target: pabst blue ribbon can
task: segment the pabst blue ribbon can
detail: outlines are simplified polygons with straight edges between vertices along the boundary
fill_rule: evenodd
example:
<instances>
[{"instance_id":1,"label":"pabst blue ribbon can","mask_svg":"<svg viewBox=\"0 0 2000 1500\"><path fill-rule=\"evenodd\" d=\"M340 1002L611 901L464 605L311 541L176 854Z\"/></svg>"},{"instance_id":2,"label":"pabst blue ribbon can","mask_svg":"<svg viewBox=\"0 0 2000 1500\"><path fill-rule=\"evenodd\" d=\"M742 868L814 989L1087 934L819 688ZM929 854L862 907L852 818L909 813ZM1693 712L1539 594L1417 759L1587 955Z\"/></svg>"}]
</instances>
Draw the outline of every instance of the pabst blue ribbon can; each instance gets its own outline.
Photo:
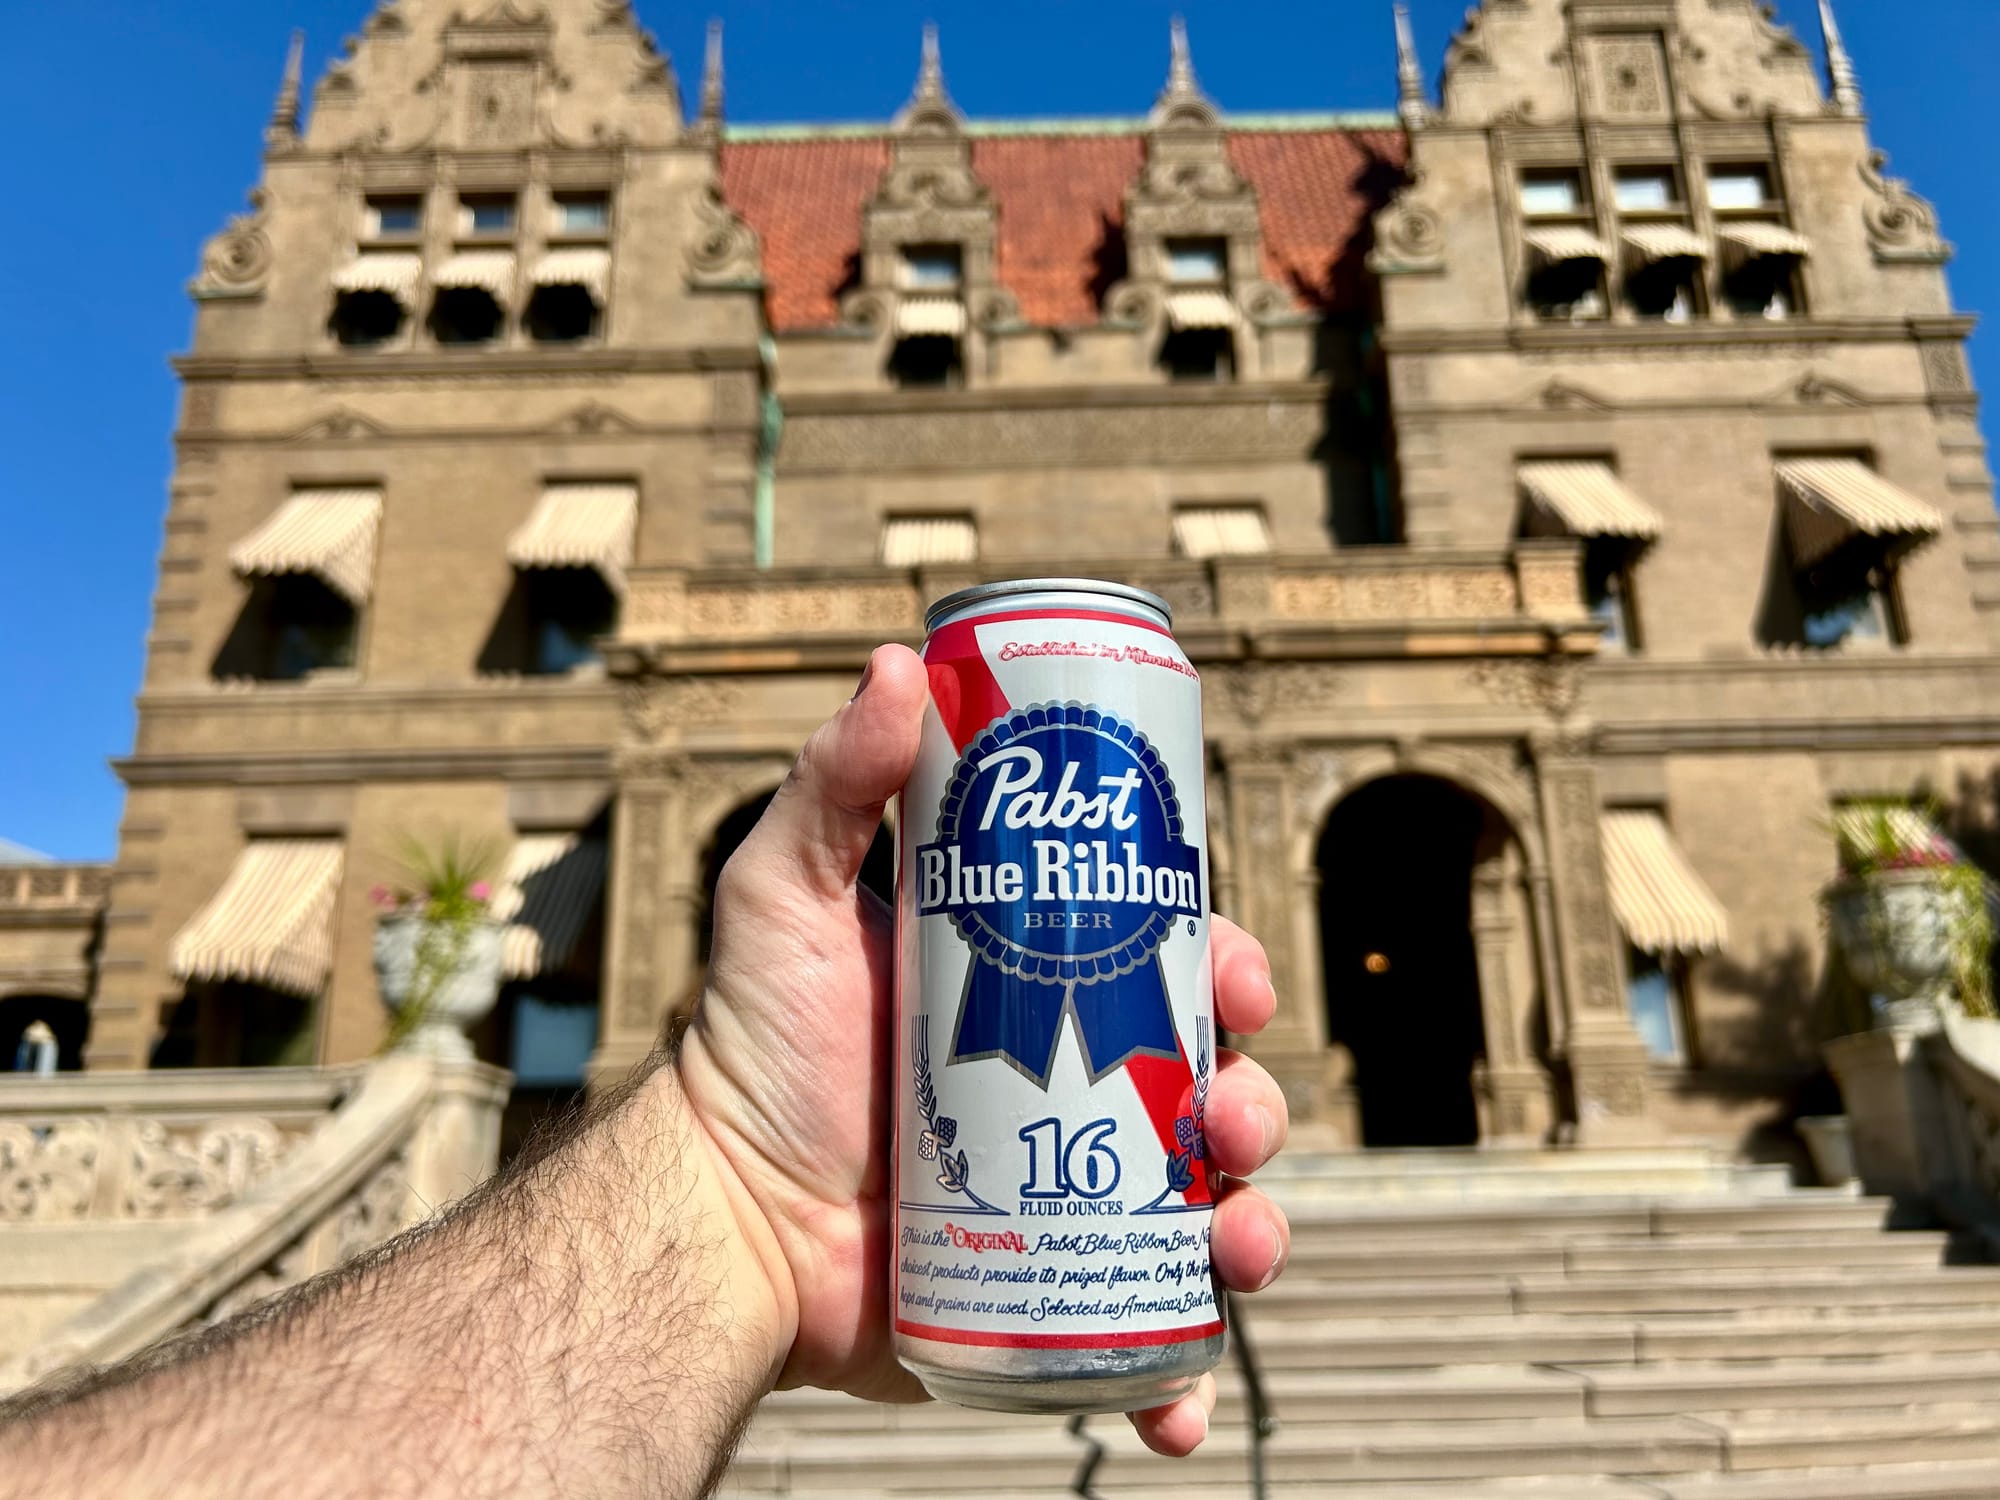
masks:
<instances>
[{"instance_id":1,"label":"pabst blue ribbon can","mask_svg":"<svg viewBox=\"0 0 2000 1500\"><path fill-rule=\"evenodd\" d=\"M1204 1110L1217 1063L1209 946L1203 743L1199 677L1171 633L1169 607L1155 595L1110 583L1052 578L986 585L951 595L930 608L923 654L931 684L918 761L899 810L894 1332L899 1359L940 1399L1008 1411L1126 1411L1160 1404L1188 1391L1224 1350L1224 1315L1209 1263L1216 1181L1205 1155Z\"/></svg>"}]
</instances>

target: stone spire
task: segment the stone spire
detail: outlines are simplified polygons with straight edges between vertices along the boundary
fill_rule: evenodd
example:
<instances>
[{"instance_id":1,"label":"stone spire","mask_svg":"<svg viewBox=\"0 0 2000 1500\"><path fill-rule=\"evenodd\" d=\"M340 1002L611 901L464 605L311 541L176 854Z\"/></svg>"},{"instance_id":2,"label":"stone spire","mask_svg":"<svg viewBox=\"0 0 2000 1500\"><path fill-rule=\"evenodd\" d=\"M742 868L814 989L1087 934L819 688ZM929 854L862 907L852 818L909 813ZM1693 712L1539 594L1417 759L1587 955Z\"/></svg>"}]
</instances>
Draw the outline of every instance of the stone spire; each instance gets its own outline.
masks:
<instances>
[{"instance_id":1,"label":"stone spire","mask_svg":"<svg viewBox=\"0 0 2000 1500\"><path fill-rule=\"evenodd\" d=\"M895 124L902 129L957 129L962 119L946 88L942 67L937 27L927 22L923 29L920 68L915 88L910 99L896 117Z\"/></svg>"},{"instance_id":2,"label":"stone spire","mask_svg":"<svg viewBox=\"0 0 2000 1500\"><path fill-rule=\"evenodd\" d=\"M1423 75L1407 5L1399 2L1393 6L1394 27L1397 47L1398 113L1406 129L1415 130L1428 122L1430 115Z\"/></svg>"},{"instance_id":3,"label":"stone spire","mask_svg":"<svg viewBox=\"0 0 2000 1500\"><path fill-rule=\"evenodd\" d=\"M1190 123L1211 127L1220 122L1215 107L1203 94L1195 73L1186 26L1182 17L1175 15L1170 22L1170 63L1167 81L1152 110L1151 121L1155 127L1172 122Z\"/></svg>"},{"instance_id":4,"label":"stone spire","mask_svg":"<svg viewBox=\"0 0 2000 1500\"><path fill-rule=\"evenodd\" d=\"M302 85L304 33L296 28L292 33L282 81L265 134L267 148L273 150L289 149L299 143L299 119Z\"/></svg>"},{"instance_id":5,"label":"stone spire","mask_svg":"<svg viewBox=\"0 0 2000 1500\"><path fill-rule=\"evenodd\" d=\"M1840 115L1859 118L1864 112L1863 99L1854 62L1845 45L1833 8L1832 0L1819 0L1819 9L1833 104Z\"/></svg>"},{"instance_id":6,"label":"stone spire","mask_svg":"<svg viewBox=\"0 0 2000 1500\"><path fill-rule=\"evenodd\" d=\"M696 133L712 143L719 142L723 133L724 113L723 23L719 18L709 20L704 64L700 88Z\"/></svg>"}]
</instances>

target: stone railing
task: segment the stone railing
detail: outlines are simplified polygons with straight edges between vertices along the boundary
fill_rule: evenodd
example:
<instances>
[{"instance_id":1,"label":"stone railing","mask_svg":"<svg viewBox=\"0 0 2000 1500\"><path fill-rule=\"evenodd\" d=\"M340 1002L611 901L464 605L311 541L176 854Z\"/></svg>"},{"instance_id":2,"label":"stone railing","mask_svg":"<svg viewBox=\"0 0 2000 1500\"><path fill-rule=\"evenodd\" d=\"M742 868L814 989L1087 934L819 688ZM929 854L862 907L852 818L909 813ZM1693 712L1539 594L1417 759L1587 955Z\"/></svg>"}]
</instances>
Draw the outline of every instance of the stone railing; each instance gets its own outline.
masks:
<instances>
[{"instance_id":1,"label":"stone railing","mask_svg":"<svg viewBox=\"0 0 2000 1500\"><path fill-rule=\"evenodd\" d=\"M212 1322L381 1242L482 1181L496 1165L500 1111L508 1093L508 1075L486 1065L397 1056L350 1068L92 1074L0 1082L0 1366L0 1395L68 1366L116 1361L177 1330Z\"/></svg>"},{"instance_id":2,"label":"stone railing","mask_svg":"<svg viewBox=\"0 0 2000 1500\"><path fill-rule=\"evenodd\" d=\"M107 864L0 864L0 911L30 911L72 908L94 909L103 905L110 895L111 871Z\"/></svg>"},{"instance_id":3,"label":"stone railing","mask_svg":"<svg viewBox=\"0 0 2000 1500\"><path fill-rule=\"evenodd\" d=\"M1347 552L1138 562L1099 570L1163 595L1174 608L1176 629L1186 638L1255 629L1449 629L1514 625L1592 637L1581 593L1576 545L1560 542L1523 542L1507 550L1354 549ZM775 640L914 638L921 634L924 604L944 594L982 581L1061 571L1061 563L982 564L912 568L703 569L643 568L634 570L624 612L623 643L630 646L723 644Z\"/></svg>"}]
</instances>

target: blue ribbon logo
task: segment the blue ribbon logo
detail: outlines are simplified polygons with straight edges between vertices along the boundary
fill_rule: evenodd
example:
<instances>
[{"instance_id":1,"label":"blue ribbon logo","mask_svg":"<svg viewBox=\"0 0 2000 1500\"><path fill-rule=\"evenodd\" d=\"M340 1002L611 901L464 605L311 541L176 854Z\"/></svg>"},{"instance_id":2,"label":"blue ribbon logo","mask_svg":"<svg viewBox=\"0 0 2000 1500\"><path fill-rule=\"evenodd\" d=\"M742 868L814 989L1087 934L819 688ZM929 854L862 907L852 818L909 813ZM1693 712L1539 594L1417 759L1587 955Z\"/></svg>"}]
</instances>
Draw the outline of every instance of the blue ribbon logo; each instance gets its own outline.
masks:
<instances>
[{"instance_id":1,"label":"blue ribbon logo","mask_svg":"<svg viewBox=\"0 0 2000 1500\"><path fill-rule=\"evenodd\" d=\"M1064 1019L1072 1017L1093 1083L1137 1055L1178 1056L1178 1039L1155 950L1179 926L1191 927L1205 916L1199 847L1187 844L1181 810L1165 765L1142 733L1094 707L1072 703L1040 705L1003 715L966 748L940 806L936 841L919 847L916 873L919 914L947 913L974 954L947 1063L999 1056L1046 1089Z\"/></svg>"}]
</instances>

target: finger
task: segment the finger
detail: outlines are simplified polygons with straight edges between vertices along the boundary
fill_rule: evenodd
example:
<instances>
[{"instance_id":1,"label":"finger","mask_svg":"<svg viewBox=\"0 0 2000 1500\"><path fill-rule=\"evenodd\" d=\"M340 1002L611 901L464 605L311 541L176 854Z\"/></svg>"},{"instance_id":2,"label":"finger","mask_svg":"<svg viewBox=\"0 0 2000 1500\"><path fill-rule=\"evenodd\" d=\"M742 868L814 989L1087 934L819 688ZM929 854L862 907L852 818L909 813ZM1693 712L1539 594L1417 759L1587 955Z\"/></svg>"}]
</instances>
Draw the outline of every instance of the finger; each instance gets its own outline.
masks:
<instances>
[{"instance_id":1,"label":"finger","mask_svg":"<svg viewBox=\"0 0 2000 1500\"><path fill-rule=\"evenodd\" d=\"M803 877L810 889L827 899L837 899L850 891L879 828L886 802L902 788L914 766L928 686L922 661L905 646L883 646L873 653L852 700L816 731L801 752L788 776L735 858L750 868L778 868L786 878Z\"/></svg>"},{"instance_id":2,"label":"finger","mask_svg":"<svg viewBox=\"0 0 2000 1500\"><path fill-rule=\"evenodd\" d=\"M1211 1255L1214 1269L1225 1285L1239 1291L1254 1292L1268 1286L1282 1272L1290 1251L1290 1229L1284 1212L1262 1192L1244 1183L1227 1187L1212 1219Z\"/></svg>"},{"instance_id":3,"label":"finger","mask_svg":"<svg viewBox=\"0 0 2000 1500\"><path fill-rule=\"evenodd\" d=\"M1277 1001L1269 961L1260 942L1225 917L1212 917L1210 936L1217 1016L1223 1029L1243 1036L1261 1030L1274 1016Z\"/></svg>"},{"instance_id":4,"label":"finger","mask_svg":"<svg viewBox=\"0 0 2000 1500\"><path fill-rule=\"evenodd\" d=\"M1264 1165L1282 1146L1288 1132L1288 1108L1280 1086L1260 1064L1230 1049L1220 1049L1215 1082L1205 1110L1205 1134L1210 1158L1223 1173L1245 1177Z\"/></svg>"},{"instance_id":5,"label":"finger","mask_svg":"<svg viewBox=\"0 0 2000 1500\"><path fill-rule=\"evenodd\" d=\"M1185 1457L1195 1449L1207 1435L1218 1394L1213 1374L1203 1374L1192 1392L1171 1404L1128 1414L1141 1438L1153 1451L1169 1457Z\"/></svg>"}]
</instances>

